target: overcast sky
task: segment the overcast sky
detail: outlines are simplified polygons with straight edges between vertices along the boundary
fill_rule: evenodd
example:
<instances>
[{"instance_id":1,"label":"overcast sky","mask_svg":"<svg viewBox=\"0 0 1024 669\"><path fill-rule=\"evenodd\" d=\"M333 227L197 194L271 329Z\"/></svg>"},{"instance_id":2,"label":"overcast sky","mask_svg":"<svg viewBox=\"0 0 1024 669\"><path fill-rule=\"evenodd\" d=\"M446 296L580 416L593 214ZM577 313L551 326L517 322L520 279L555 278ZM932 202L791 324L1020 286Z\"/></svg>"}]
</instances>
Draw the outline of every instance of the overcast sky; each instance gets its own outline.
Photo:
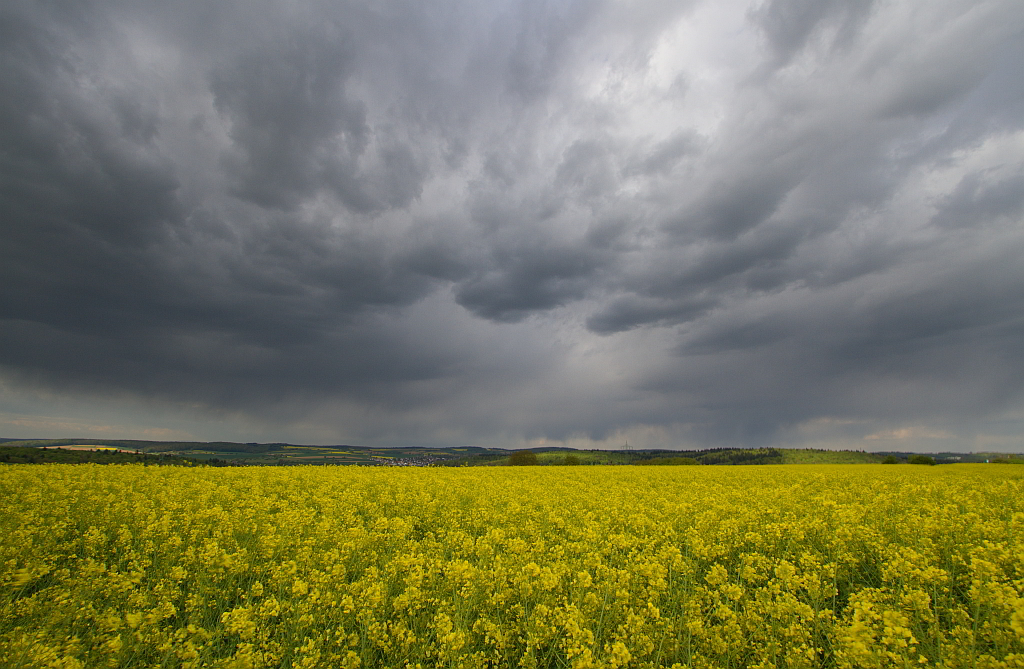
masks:
<instances>
[{"instance_id":1,"label":"overcast sky","mask_svg":"<svg viewBox=\"0 0 1024 669\"><path fill-rule=\"evenodd\" d=\"M0 436L183 439L374 445L443 445L697 448L764 445L893 450L1024 450L1024 3L1019 0L552 0L192 1L6 0L0 17Z\"/></svg>"}]
</instances>

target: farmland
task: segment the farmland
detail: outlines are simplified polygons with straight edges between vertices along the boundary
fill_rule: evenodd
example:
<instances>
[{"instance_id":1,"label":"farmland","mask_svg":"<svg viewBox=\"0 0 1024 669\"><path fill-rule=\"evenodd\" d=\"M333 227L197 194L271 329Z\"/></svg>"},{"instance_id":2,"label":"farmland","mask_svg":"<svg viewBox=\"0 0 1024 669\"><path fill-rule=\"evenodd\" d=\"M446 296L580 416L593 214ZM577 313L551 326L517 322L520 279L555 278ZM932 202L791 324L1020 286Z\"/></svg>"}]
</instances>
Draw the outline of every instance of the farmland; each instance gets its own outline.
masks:
<instances>
[{"instance_id":1,"label":"farmland","mask_svg":"<svg viewBox=\"0 0 1024 669\"><path fill-rule=\"evenodd\" d=\"M1024 667L1024 468L991 466L887 467L882 465L705 467L560 467L405 469L299 467L202 469L132 465L11 465L0 469L0 661L3 667L668 667Z\"/></svg>"},{"instance_id":2,"label":"farmland","mask_svg":"<svg viewBox=\"0 0 1024 669\"><path fill-rule=\"evenodd\" d=\"M148 462L162 464L204 464L241 466L258 465L309 465L492 466L507 464L514 450L474 446L456 447L394 447L386 448L346 445L301 445L282 443L180 442L131 440L43 439L26 440L0 439L0 464L7 462L69 463L82 461L108 463ZM858 464L881 463L889 453L872 453L861 451L838 451L798 448L717 448L695 451L661 450L577 450L571 448L544 446L531 449L539 465L581 464L585 465L672 464L731 465L772 464ZM994 453L934 453L937 463L1005 461L1023 463L1022 456ZM892 453L902 463L911 453Z\"/></svg>"},{"instance_id":3,"label":"farmland","mask_svg":"<svg viewBox=\"0 0 1024 669\"><path fill-rule=\"evenodd\" d=\"M460 464L472 459L476 464L493 462L507 457L508 451L476 447L456 448L375 448L345 445L322 446L279 443L191 442L167 442L127 440L52 439L48 440L0 440L0 455L5 449L46 449L51 451L73 449L93 449L97 452L118 449L127 452L153 455L179 461L184 460L197 463L244 465L375 465L400 464L421 466L435 464ZM50 462L54 457L51 452L47 457ZM37 453L37 460L45 456Z\"/></svg>"}]
</instances>

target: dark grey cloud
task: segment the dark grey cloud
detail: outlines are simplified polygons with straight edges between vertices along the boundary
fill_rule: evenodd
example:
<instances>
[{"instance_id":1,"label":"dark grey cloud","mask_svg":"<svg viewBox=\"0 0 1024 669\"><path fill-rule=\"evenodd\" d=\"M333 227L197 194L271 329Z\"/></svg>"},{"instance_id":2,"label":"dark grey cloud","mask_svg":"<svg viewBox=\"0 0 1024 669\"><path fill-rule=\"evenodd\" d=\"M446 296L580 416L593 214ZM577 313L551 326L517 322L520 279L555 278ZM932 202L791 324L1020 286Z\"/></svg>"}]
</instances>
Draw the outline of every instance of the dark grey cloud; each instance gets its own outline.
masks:
<instances>
[{"instance_id":1,"label":"dark grey cloud","mask_svg":"<svg viewBox=\"0 0 1024 669\"><path fill-rule=\"evenodd\" d=\"M229 66L213 73L211 87L217 110L228 120L234 151L223 159L236 183L232 191L243 199L265 206L290 210L325 187L332 189L343 203L358 211L373 210L375 203L360 188L355 162L366 149L369 131L364 104L346 99L344 83L353 58L346 48L351 41L344 32L327 29L288 35L279 43L259 42Z\"/></svg>"},{"instance_id":2,"label":"dark grey cloud","mask_svg":"<svg viewBox=\"0 0 1024 669\"><path fill-rule=\"evenodd\" d=\"M822 33L830 32L829 47L833 49L847 45L853 40L867 18L874 4L872 0L855 0L851 1L827 0L816 2L812 0L771 0L750 11L750 18L761 27L775 57L775 65L787 65L814 37L823 37Z\"/></svg>"},{"instance_id":3,"label":"dark grey cloud","mask_svg":"<svg viewBox=\"0 0 1024 669\"><path fill-rule=\"evenodd\" d=\"M961 228L971 228L981 225L1011 223L1015 220L1019 220L1024 212L1024 174L998 175L994 177L994 183L988 183L984 171L966 174L953 190L943 200L939 209L932 222L942 227Z\"/></svg>"},{"instance_id":4,"label":"dark grey cloud","mask_svg":"<svg viewBox=\"0 0 1024 669\"><path fill-rule=\"evenodd\" d=\"M584 296L600 262L599 256L585 248L556 248L545 245L525 245L511 249L496 248L493 262L484 271L477 271L458 283L456 302L478 315L492 320L515 322L535 313L542 312L578 299Z\"/></svg>"},{"instance_id":5,"label":"dark grey cloud","mask_svg":"<svg viewBox=\"0 0 1024 669\"><path fill-rule=\"evenodd\" d=\"M651 146L637 145L636 156L628 162L623 170L624 176L648 175L653 174L669 174L686 155L696 153L702 150L704 142L698 134L691 130L680 132Z\"/></svg>"},{"instance_id":6,"label":"dark grey cloud","mask_svg":"<svg viewBox=\"0 0 1024 669\"><path fill-rule=\"evenodd\" d=\"M645 297L631 295L610 301L603 310L590 317L586 322L588 329L599 334L609 334L619 332L646 325L671 325L690 321L705 314L718 304L714 299L695 297L672 300L664 298Z\"/></svg>"},{"instance_id":7,"label":"dark grey cloud","mask_svg":"<svg viewBox=\"0 0 1024 669\"><path fill-rule=\"evenodd\" d=\"M1024 62L1024 6L1010 0L987 3L947 0L916 7L897 2L632 3L515 0L471 6L386 2L124 3L97 1L74 3L9 2L0 12L0 374L0 412L47 411L34 397L110 398L147 407L139 420L158 421L161 410L192 413L197 438L222 416L288 440L518 444L525 438L577 444L684 446L799 442L882 447L887 435L923 435L911 446L1009 444L1021 416L1024 186L1024 94L1016 82Z\"/></svg>"}]
</instances>

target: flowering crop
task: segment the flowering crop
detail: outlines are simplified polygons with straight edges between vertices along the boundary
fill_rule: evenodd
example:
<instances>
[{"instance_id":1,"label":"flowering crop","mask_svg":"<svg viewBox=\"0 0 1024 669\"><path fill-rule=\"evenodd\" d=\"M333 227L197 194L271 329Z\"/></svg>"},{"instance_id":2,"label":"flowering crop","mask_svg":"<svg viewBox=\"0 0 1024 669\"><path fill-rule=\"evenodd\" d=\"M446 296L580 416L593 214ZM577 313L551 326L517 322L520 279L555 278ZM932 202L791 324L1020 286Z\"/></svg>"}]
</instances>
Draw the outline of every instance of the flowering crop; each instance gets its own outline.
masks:
<instances>
[{"instance_id":1,"label":"flowering crop","mask_svg":"<svg viewBox=\"0 0 1024 669\"><path fill-rule=\"evenodd\" d=\"M463 469L270 468L194 469L81 465L12 466L0 469L0 661L3 667L673 667L1024 667L1024 469L991 466L903 467L864 466L467 468Z\"/></svg>"}]
</instances>

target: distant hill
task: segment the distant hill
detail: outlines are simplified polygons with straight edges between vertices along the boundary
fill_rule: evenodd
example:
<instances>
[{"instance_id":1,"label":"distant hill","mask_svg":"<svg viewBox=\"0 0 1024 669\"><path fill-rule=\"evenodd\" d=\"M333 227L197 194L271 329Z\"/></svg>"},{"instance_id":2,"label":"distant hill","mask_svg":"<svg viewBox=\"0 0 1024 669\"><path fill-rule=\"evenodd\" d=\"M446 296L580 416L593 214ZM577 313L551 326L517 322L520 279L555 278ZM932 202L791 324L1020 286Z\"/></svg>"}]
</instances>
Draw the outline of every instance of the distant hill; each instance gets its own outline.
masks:
<instances>
[{"instance_id":1,"label":"distant hill","mask_svg":"<svg viewBox=\"0 0 1024 669\"><path fill-rule=\"evenodd\" d=\"M499 466L507 464L513 450L478 447L423 448L419 447L377 448L346 445L316 446L279 443L195 442L133 440L61 439L0 439L0 449L24 449L5 451L9 459L0 462L160 462L184 461L216 465L293 465L306 464L329 465L418 466ZM815 449L757 448L720 448L684 451L662 450L579 450L563 447L542 447L530 449L537 455L537 465L656 465L687 464L691 465L852 464L882 463L887 458L905 463L912 454L907 452L834 451ZM1024 463L1024 456L993 453L928 453L939 464L962 462ZM93 450L67 450L71 447Z\"/></svg>"},{"instance_id":2,"label":"distant hill","mask_svg":"<svg viewBox=\"0 0 1024 669\"><path fill-rule=\"evenodd\" d=\"M80 449L62 448L58 446L36 447L10 445L11 441L0 443L0 464L79 464L86 463L109 464L129 464L138 463L150 465L170 465L187 466L193 463L181 457L148 453L123 451L112 448Z\"/></svg>"},{"instance_id":3,"label":"distant hill","mask_svg":"<svg viewBox=\"0 0 1024 669\"><path fill-rule=\"evenodd\" d=\"M145 452L164 452L181 451L198 449L234 453L266 453L287 446L287 444L272 444L221 442L176 442L133 440L60 439L34 440L9 440L3 439L4 445L11 446L43 447L60 446L108 446L125 450Z\"/></svg>"}]
</instances>

